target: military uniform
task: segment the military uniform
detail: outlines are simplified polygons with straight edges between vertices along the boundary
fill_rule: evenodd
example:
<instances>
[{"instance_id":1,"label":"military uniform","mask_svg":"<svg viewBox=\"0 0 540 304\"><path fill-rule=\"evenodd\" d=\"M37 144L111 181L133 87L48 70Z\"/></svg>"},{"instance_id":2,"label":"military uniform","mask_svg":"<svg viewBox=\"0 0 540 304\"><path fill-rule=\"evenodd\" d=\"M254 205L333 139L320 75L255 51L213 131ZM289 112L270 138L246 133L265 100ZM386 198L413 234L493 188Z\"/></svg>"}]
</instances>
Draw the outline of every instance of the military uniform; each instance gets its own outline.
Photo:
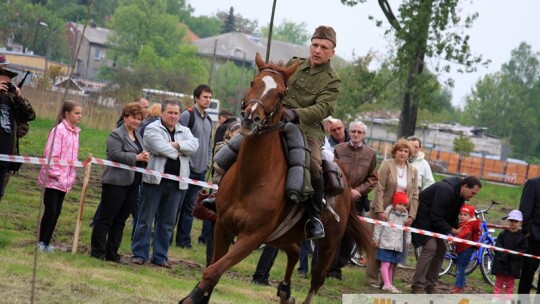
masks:
<instances>
[{"instance_id":1,"label":"military uniform","mask_svg":"<svg viewBox=\"0 0 540 304\"><path fill-rule=\"evenodd\" d=\"M299 118L299 126L307 138L308 144L311 151L311 165L310 172L313 178L318 178L321 174L321 149L325 135L321 121L325 118L333 114L336 107L341 81L337 73L331 66L329 62L311 68L309 59L294 57L288 64L300 61L295 73L288 80L288 90L284 100L285 108L294 109Z\"/></svg>"}]
</instances>

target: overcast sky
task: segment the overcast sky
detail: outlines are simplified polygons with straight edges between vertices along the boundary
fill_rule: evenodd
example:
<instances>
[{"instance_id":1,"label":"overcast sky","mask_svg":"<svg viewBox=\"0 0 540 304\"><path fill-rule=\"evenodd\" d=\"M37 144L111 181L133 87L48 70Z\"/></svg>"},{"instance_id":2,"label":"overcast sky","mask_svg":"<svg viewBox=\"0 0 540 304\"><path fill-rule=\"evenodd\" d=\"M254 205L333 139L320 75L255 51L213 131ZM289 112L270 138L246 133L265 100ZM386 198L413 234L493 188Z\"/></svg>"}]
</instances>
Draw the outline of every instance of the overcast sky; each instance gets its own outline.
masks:
<instances>
[{"instance_id":1,"label":"overcast sky","mask_svg":"<svg viewBox=\"0 0 540 304\"><path fill-rule=\"evenodd\" d=\"M540 27L540 19L538 15L540 11L540 0L477 0L473 1L465 0L462 6L466 12L478 12L479 16L472 29L466 31L471 37L470 43L472 52L492 61L487 69L479 65L477 72L469 74L460 74L456 72L440 75L440 80L444 82L449 76L455 80L455 86L452 91L454 105L463 105L465 95L469 93L477 80L485 74L499 70L501 65L509 60L511 51L519 46L520 42L526 42L531 45L534 52L540 51L540 36L537 32ZM369 0L365 3L350 7L342 5L340 0L277 0L275 19L275 25L280 24L284 19L298 23L305 22L310 33L320 24L333 26L337 33L337 44L336 53L346 59L352 59L353 53L361 57L371 50L383 54L387 52L388 42L383 36L383 31L389 27L376 0ZM273 0L187 0L195 10L194 15L214 15L219 11L229 11L230 6L234 7L235 12L246 18L258 21L259 26L268 25L271 15ZM376 27L373 21L367 19L371 14L375 19L385 21L382 28ZM389 0L395 14L402 0Z\"/></svg>"}]
</instances>

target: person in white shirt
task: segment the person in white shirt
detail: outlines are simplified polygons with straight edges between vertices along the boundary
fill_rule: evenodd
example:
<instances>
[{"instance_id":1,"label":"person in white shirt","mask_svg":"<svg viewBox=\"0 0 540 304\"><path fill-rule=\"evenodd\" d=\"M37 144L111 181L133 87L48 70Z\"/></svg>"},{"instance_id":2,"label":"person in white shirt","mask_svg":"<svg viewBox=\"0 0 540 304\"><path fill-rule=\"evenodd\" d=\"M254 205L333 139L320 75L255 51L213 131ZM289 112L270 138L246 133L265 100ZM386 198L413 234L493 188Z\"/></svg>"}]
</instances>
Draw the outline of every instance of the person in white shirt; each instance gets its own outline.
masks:
<instances>
[{"instance_id":1,"label":"person in white shirt","mask_svg":"<svg viewBox=\"0 0 540 304\"><path fill-rule=\"evenodd\" d=\"M435 183L434 178L429 164L424 158L425 154L419 150L422 148L422 141L417 136L411 136L407 138L411 145L411 153L408 162L412 164L416 168L418 172L418 186L420 191Z\"/></svg>"}]
</instances>

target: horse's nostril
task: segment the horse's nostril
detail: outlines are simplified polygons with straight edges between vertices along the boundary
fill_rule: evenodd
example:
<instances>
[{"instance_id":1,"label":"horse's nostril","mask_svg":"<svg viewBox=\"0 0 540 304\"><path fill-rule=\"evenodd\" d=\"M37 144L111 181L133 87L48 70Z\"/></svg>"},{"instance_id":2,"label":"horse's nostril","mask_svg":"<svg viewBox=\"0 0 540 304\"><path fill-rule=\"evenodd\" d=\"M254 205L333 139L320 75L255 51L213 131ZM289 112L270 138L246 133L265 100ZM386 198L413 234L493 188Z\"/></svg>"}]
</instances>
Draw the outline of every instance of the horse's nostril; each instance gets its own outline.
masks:
<instances>
[{"instance_id":1,"label":"horse's nostril","mask_svg":"<svg viewBox=\"0 0 540 304\"><path fill-rule=\"evenodd\" d=\"M258 124L262 121L260 117L258 115L254 115L253 122L254 120L254 123Z\"/></svg>"},{"instance_id":2,"label":"horse's nostril","mask_svg":"<svg viewBox=\"0 0 540 304\"><path fill-rule=\"evenodd\" d=\"M241 111L240 114L241 118L245 118L245 114L246 116L245 111Z\"/></svg>"}]
</instances>

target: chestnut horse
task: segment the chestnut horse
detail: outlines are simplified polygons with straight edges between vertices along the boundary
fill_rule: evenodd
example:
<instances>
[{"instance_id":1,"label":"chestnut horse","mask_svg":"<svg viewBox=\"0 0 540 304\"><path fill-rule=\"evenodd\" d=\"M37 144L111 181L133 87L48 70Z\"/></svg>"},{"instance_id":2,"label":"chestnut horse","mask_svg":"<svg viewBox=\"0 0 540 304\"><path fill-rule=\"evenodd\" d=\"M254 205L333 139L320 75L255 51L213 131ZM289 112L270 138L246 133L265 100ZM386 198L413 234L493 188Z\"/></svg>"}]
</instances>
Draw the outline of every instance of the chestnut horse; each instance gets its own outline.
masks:
<instances>
[{"instance_id":1,"label":"chestnut horse","mask_svg":"<svg viewBox=\"0 0 540 304\"><path fill-rule=\"evenodd\" d=\"M297 64L287 67L271 63L265 64L258 53L255 59L259 72L254 78L242 104L242 132L244 136L236 162L227 172L222 179L216 196L217 210L217 219L215 225L215 245L212 263L204 271L201 280L189 295L179 303L208 303L212 291L225 271L240 262L264 243L274 245L286 252L287 264L284 278L277 288L281 303L294 303L294 299L290 295L291 276L299 257L300 242L305 239L304 224L308 215L300 213L300 217L293 226L286 229L284 233L270 241L268 239L281 224L290 220L290 213L299 205L304 210L304 206L286 201L285 186L288 167L280 137L282 106L282 101L287 89L287 78L295 72ZM367 226L358 219L352 203L350 191L346 191L335 198L334 209L339 216L339 221L327 210L323 210L321 218L326 230L326 237L318 240L318 255L317 264L313 271L310 290L304 302L309 304L324 282L335 252L345 231L353 237L360 251L372 254L371 234ZM237 239L230 249L231 241L236 235ZM345 189L349 189L347 181L345 181Z\"/></svg>"}]
</instances>

